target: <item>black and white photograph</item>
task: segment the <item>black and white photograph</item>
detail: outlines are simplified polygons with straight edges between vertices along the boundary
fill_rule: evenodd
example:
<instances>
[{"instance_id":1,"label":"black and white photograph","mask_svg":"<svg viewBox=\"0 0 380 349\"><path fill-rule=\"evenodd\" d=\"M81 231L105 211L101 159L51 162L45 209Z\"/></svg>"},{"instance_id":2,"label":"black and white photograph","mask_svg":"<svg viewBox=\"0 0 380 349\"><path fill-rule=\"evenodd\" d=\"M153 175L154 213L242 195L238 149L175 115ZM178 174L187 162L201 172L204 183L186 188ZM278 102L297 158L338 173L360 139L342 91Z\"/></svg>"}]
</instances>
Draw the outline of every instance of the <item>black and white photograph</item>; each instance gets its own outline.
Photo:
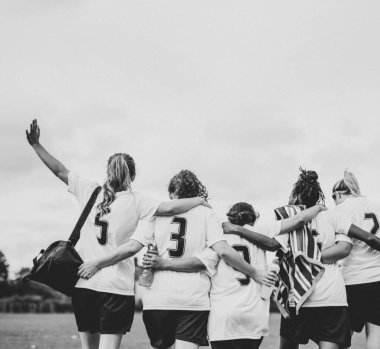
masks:
<instances>
[{"instance_id":1,"label":"black and white photograph","mask_svg":"<svg viewBox=\"0 0 380 349\"><path fill-rule=\"evenodd\" d=\"M367 349L380 349L380 1L353 1L165 0L0 0L0 242L0 349Z\"/></svg>"}]
</instances>

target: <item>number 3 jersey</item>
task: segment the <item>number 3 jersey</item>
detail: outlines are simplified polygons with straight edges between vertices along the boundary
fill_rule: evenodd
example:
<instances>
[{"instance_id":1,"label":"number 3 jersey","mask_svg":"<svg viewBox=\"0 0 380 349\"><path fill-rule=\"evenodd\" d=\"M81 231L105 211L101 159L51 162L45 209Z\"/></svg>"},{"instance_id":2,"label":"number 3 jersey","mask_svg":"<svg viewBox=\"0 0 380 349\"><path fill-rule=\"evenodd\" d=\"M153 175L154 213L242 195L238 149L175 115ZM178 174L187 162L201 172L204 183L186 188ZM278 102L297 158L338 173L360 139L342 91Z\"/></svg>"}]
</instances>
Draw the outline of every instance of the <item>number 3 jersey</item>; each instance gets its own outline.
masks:
<instances>
[{"instance_id":1,"label":"number 3 jersey","mask_svg":"<svg viewBox=\"0 0 380 349\"><path fill-rule=\"evenodd\" d=\"M260 295L261 285L251 278L236 270L221 259L216 269L216 273L211 280L212 285L210 295L211 305L208 328L208 333L211 341L215 341L239 339L258 339L268 334L269 308L269 300L263 300ZM255 268L261 270L267 270L267 263L265 251L244 239L236 235L225 235L228 243L232 247L242 255L245 260ZM249 229L267 236L272 237L279 233L281 225L280 221L269 221L265 223L259 221L253 227L246 224L245 228ZM205 256L201 256L202 262L212 270L212 259L206 260Z\"/></svg>"},{"instance_id":2,"label":"number 3 jersey","mask_svg":"<svg viewBox=\"0 0 380 349\"><path fill-rule=\"evenodd\" d=\"M160 203L136 192L128 191L116 192L116 197L109 207L108 213L100 217L99 213L96 207L104 198L101 191L94 206L81 231L80 239L76 246L76 248L83 261L90 261L97 258L108 255L129 239L134 232L139 220L142 219L150 219L155 213ZM76 287L89 289L101 292L105 292L124 295L134 295L134 273L135 269L133 259L127 259L116 264L102 269L88 280L79 278ZM68 178L68 191L74 195L82 208L83 209L98 183L84 179L70 172Z\"/></svg>"},{"instance_id":3,"label":"number 3 jersey","mask_svg":"<svg viewBox=\"0 0 380 349\"><path fill-rule=\"evenodd\" d=\"M155 240L157 244L158 254L165 259L175 259L196 257L203 252L205 248L225 239L220 223L213 210L203 206L199 206L187 212L173 217L156 217L147 229L137 230L131 239L136 240L145 245ZM210 279L206 272L179 272L163 270L155 270L154 279L151 287L144 290L143 301L144 310L158 309L165 310L193 310L198 311L210 309L209 293L210 287Z\"/></svg>"},{"instance_id":4,"label":"number 3 jersey","mask_svg":"<svg viewBox=\"0 0 380 349\"><path fill-rule=\"evenodd\" d=\"M360 240L353 239L353 247L351 253L343 262L342 267L342 271L346 285L368 283L380 281L380 252L376 251ZM359 197L355 198L349 198L334 208L343 212L351 218L353 224L379 237L380 237L380 229L379 225L380 221L380 203L369 200L364 197Z\"/></svg>"}]
</instances>

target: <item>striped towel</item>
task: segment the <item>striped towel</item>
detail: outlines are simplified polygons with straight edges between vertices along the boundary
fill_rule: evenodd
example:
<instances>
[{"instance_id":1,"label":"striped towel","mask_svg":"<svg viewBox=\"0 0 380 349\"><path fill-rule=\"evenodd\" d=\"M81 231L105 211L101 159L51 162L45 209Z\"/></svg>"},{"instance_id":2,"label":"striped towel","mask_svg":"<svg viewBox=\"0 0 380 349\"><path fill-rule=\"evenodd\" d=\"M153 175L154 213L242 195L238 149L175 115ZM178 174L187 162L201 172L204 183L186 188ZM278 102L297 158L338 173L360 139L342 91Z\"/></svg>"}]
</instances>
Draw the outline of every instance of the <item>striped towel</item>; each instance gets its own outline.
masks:
<instances>
[{"instance_id":1,"label":"striped towel","mask_svg":"<svg viewBox=\"0 0 380 349\"><path fill-rule=\"evenodd\" d=\"M325 267L321 261L321 253L316 241L313 238L309 223L303 227L278 237L279 242L283 245L283 250L278 250L277 255L280 261L279 284L276 291L275 297L277 305L282 315L287 319L290 315L290 311L289 307L295 307L297 315L302 305L312 292L325 271ZM292 206L288 205L275 209L276 220L289 218L304 210L305 206Z\"/></svg>"}]
</instances>

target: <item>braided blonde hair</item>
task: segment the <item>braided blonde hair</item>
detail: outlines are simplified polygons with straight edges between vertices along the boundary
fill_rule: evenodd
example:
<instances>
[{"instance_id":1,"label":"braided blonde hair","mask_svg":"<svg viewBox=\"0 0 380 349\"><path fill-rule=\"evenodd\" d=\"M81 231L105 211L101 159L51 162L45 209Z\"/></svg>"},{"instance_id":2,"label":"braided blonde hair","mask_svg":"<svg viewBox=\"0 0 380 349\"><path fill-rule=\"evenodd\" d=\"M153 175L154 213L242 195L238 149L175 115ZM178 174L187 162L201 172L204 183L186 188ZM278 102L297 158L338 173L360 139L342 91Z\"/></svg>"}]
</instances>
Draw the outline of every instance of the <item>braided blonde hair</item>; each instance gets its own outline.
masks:
<instances>
[{"instance_id":1,"label":"braided blonde hair","mask_svg":"<svg viewBox=\"0 0 380 349\"><path fill-rule=\"evenodd\" d=\"M133 159L130 155L123 153L117 153L108 158L107 169L107 177L103 185L103 201L98 204L97 208L102 216L103 215L109 213L109 207L111 203L115 200L115 194L121 191L130 190L132 181L135 179L136 172L135 169L135 163Z\"/></svg>"}]
</instances>

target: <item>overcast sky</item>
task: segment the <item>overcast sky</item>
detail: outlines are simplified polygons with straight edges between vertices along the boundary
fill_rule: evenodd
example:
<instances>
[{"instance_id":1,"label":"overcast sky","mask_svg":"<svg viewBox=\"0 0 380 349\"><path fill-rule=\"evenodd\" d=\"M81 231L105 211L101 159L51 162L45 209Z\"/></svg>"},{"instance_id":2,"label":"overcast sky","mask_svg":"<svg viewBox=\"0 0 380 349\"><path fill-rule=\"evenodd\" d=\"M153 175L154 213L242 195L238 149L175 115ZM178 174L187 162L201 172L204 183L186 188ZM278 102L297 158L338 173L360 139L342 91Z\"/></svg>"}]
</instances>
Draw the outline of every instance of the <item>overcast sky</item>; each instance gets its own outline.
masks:
<instances>
[{"instance_id":1,"label":"overcast sky","mask_svg":"<svg viewBox=\"0 0 380 349\"><path fill-rule=\"evenodd\" d=\"M41 129L41 143L70 169L83 176L103 182L107 157L116 152L129 152L137 162L137 178L133 187L162 200L167 200L167 184L174 174L185 167L194 171L208 188L212 203L222 219L229 206L238 201L249 201L264 215L271 215L274 208L286 202L300 166L317 171L330 206L331 187L348 166L357 176L364 193L376 198L380 192L379 139L380 81L380 1L237 1L53 0L2 0L0 4L0 161L1 249L9 261L12 272L31 264L31 259L51 242L67 238L79 214L79 207L64 185L44 167L26 141L25 130L33 118L38 117Z\"/></svg>"}]
</instances>

